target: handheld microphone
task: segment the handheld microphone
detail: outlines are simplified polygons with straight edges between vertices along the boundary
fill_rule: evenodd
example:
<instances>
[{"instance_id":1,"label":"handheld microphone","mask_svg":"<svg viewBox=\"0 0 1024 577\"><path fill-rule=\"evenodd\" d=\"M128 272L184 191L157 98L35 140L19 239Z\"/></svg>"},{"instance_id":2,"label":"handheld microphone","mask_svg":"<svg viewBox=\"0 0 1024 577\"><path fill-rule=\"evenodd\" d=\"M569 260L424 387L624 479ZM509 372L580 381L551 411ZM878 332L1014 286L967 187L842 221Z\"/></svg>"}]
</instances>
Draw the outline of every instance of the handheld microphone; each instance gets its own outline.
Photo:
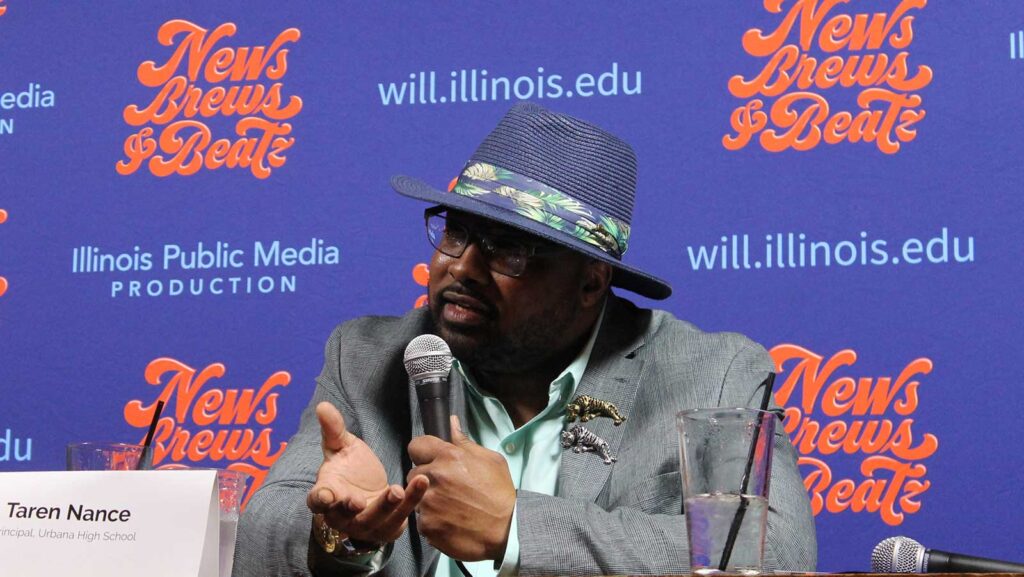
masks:
<instances>
[{"instance_id":1,"label":"handheld microphone","mask_svg":"<svg viewBox=\"0 0 1024 577\"><path fill-rule=\"evenodd\" d=\"M906 537L899 536L885 539L876 546L871 557L872 571L878 573L1024 573L1024 564L1020 564L952 553L926 548L916 541Z\"/></svg>"},{"instance_id":2,"label":"handheld microphone","mask_svg":"<svg viewBox=\"0 0 1024 577\"><path fill-rule=\"evenodd\" d=\"M453 361L453 357L449 347L440 337L429 333L415 337L408 345L404 354L404 365L409 376L410 382L416 390L425 434L432 435L449 442L451 441L449 395L449 374Z\"/></svg>"}]
</instances>

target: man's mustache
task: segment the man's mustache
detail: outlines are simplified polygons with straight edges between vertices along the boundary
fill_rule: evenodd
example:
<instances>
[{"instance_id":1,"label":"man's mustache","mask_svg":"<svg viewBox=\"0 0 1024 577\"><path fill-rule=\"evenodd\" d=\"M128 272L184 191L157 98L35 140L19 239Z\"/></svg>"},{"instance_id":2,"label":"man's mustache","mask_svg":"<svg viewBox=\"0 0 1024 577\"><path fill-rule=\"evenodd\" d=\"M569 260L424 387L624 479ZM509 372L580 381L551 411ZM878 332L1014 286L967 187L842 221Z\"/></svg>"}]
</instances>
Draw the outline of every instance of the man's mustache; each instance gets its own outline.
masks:
<instances>
[{"instance_id":1,"label":"man's mustache","mask_svg":"<svg viewBox=\"0 0 1024 577\"><path fill-rule=\"evenodd\" d=\"M470 288L459 282L455 282L441 291L440 296L441 300L447 302L479 311L488 316L494 316L496 313L496 307L485 297L477 291Z\"/></svg>"}]
</instances>

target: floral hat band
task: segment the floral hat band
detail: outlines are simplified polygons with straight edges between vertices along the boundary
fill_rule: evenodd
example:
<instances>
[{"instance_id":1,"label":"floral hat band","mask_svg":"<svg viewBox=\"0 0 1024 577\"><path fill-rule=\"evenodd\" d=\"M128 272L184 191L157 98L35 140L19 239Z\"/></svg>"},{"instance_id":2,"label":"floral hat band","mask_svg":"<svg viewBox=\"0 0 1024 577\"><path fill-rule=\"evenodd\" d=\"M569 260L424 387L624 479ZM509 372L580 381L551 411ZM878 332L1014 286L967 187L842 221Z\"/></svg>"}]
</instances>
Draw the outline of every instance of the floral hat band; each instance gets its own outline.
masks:
<instances>
[{"instance_id":1,"label":"floral hat band","mask_svg":"<svg viewBox=\"0 0 1024 577\"><path fill-rule=\"evenodd\" d=\"M610 215L604 213L545 184L494 165L477 161L470 161L450 188L451 192L512 211L528 219L572 236L594 246L617 259L621 259L627 248L630 229L628 224Z\"/></svg>"}]
</instances>

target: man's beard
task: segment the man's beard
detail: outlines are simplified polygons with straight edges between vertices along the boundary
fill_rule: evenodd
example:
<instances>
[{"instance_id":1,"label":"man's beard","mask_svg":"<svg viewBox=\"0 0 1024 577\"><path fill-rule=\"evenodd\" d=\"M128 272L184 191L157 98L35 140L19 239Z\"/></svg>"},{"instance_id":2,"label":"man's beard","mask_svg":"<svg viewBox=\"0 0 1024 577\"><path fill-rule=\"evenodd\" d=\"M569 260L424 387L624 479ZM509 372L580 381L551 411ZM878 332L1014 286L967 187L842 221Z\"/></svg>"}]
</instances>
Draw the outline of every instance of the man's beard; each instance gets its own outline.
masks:
<instances>
[{"instance_id":1,"label":"man's beard","mask_svg":"<svg viewBox=\"0 0 1024 577\"><path fill-rule=\"evenodd\" d=\"M430 311L440 336L448 343L455 357L476 373L489 373L512 374L528 372L560 352L559 347L567 344L562 337L563 332L571 326L579 312L580 305L575 295L567 294L561 298L552 300L550 305L530 316L523 319L506 334L496 334L492 332L448 325L441 316L441 309L444 305L444 298L440 296L430 302Z\"/></svg>"}]
</instances>

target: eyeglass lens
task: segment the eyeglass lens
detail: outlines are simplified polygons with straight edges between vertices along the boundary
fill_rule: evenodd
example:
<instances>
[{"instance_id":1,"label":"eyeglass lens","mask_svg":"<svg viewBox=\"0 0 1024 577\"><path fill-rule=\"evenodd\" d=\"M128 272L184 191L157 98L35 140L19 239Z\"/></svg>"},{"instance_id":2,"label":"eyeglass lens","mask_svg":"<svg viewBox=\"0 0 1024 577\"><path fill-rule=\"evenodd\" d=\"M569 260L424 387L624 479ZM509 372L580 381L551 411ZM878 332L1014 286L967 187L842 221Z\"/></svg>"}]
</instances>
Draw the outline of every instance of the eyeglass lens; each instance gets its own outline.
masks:
<instances>
[{"instance_id":1,"label":"eyeglass lens","mask_svg":"<svg viewBox=\"0 0 1024 577\"><path fill-rule=\"evenodd\" d=\"M529 256L535 251L531 247L518 242L494 238L476 231L472 231L463 224L447 219L443 215L431 214L427 216L427 226L428 238L432 246L447 256L459 258L464 254L471 236L478 240L478 246L486 257L490 269L501 274L516 277L524 273Z\"/></svg>"}]
</instances>

